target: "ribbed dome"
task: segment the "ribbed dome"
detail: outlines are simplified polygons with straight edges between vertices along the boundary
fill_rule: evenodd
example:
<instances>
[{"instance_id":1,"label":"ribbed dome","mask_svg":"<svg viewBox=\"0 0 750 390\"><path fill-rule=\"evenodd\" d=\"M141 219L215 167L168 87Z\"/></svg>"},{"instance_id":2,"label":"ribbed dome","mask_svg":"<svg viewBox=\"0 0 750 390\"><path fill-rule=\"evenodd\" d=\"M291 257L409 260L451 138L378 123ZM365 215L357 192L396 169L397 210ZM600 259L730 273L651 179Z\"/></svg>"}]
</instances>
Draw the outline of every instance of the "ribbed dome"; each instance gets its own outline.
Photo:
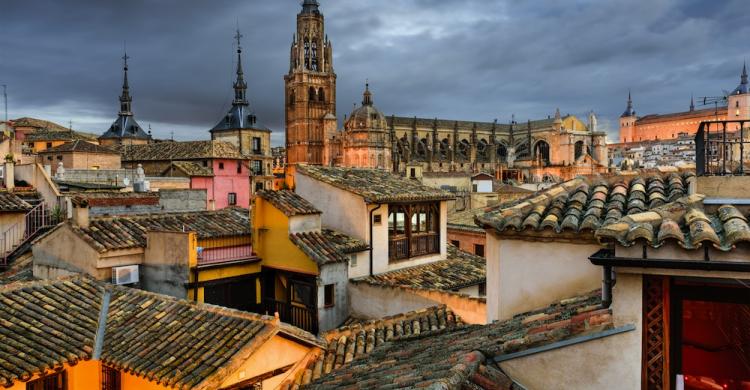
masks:
<instances>
[{"instance_id":1,"label":"ribbed dome","mask_svg":"<svg viewBox=\"0 0 750 390\"><path fill-rule=\"evenodd\" d=\"M359 107L354 109L345 124L345 130L365 130L372 131L374 130L385 131L387 127L386 117L373 105L372 94L369 90L369 84L367 84L363 97L362 105Z\"/></svg>"}]
</instances>

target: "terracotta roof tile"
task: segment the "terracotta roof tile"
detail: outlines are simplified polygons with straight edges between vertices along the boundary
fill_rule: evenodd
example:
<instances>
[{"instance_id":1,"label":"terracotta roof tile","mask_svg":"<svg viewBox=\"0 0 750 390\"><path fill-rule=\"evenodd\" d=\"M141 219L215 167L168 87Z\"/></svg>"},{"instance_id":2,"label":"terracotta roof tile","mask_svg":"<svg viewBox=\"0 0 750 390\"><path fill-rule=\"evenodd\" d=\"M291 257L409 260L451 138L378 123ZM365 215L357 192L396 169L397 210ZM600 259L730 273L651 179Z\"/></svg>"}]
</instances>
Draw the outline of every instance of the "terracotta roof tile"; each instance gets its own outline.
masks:
<instances>
[{"instance_id":1,"label":"terracotta roof tile","mask_svg":"<svg viewBox=\"0 0 750 390\"><path fill-rule=\"evenodd\" d=\"M481 208L470 209L463 211L449 214L447 224L449 229L453 229L483 233L486 231L475 223L475 217L484 213L486 208Z\"/></svg>"},{"instance_id":2,"label":"terracotta roof tile","mask_svg":"<svg viewBox=\"0 0 750 390\"><path fill-rule=\"evenodd\" d=\"M210 159L244 159L236 147L232 144L228 142L212 140L213 141L187 141L177 142L171 141L154 143L142 145L126 145L120 147L123 162L154 161L181 160Z\"/></svg>"},{"instance_id":3,"label":"terracotta roof tile","mask_svg":"<svg viewBox=\"0 0 750 390\"><path fill-rule=\"evenodd\" d=\"M44 150L39 154L50 153L58 153L73 152L88 153L111 154L119 154L117 151L82 140L76 140L71 142L67 142L61 145Z\"/></svg>"},{"instance_id":4,"label":"terracotta roof tile","mask_svg":"<svg viewBox=\"0 0 750 390\"><path fill-rule=\"evenodd\" d=\"M747 217L742 212L732 205L724 205L719 207L715 214L706 214L703 205L703 195L692 195L658 207L646 212L629 215L601 228L596 231L596 237L601 243L615 242L624 246L631 246L639 242L644 242L653 247L658 248L669 242L673 242L685 249L696 249L704 245L710 245L721 251L731 251L738 245L742 243L750 243L750 228Z\"/></svg>"},{"instance_id":5,"label":"terracotta roof tile","mask_svg":"<svg viewBox=\"0 0 750 390\"><path fill-rule=\"evenodd\" d=\"M13 193L7 192L0 192L0 212L20 212L27 211L31 210L32 206Z\"/></svg>"},{"instance_id":6,"label":"terracotta roof tile","mask_svg":"<svg viewBox=\"0 0 750 390\"><path fill-rule=\"evenodd\" d=\"M486 282L486 261L483 257L477 256L461 250L452 245L448 245L448 259L379 274L354 280L357 282L362 282L374 285L391 286L399 286L423 289L435 289L447 291L451 291L480 284Z\"/></svg>"},{"instance_id":7,"label":"terracotta roof tile","mask_svg":"<svg viewBox=\"0 0 750 390\"><path fill-rule=\"evenodd\" d=\"M259 197L267 201L284 214L288 216L314 214L321 214L321 211L304 198L292 191L288 190L271 191L263 190L256 193Z\"/></svg>"},{"instance_id":8,"label":"terracotta roof tile","mask_svg":"<svg viewBox=\"0 0 750 390\"><path fill-rule=\"evenodd\" d=\"M112 217L92 218L89 227L84 229L74 225L70 225L74 232L80 236L99 252L104 252L109 250L145 247L147 230L186 231L197 231L199 239L226 237L250 234L250 229L248 213L246 209L238 208L226 208L218 211L205 211L182 213L174 213L152 214Z\"/></svg>"},{"instance_id":9,"label":"terracotta roof tile","mask_svg":"<svg viewBox=\"0 0 750 390\"><path fill-rule=\"evenodd\" d=\"M8 386L17 381L25 381L37 374L93 357L95 339L105 294L111 294L110 302L105 311L106 319L101 359L108 365L171 388L218 388L228 374L227 369L239 366L263 341L278 333L311 345L325 346L324 341L306 332L278 322L270 317L181 300L136 289L108 285L85 276L60 280L23 283L0 288L0 311L3 324L1 333L5 336L0 344L0 385Z\"/></svg>"},{"instance_id":10,"label":"terracotta roof tile","mask_svg":"<svg viewBox=\"0 0 750 390\"><path fill-rule=\"evenodd\" d=\"M370 339L376 340L374 348L364 355L354 357L346 364L346 353L342 366L336 370L340 347L336 344L337 358L331 358L335 370L314 380L304 388L319 389L365 389L428 388L455 389L477 388L477 383L491 383L499 388L509 389L512 381L499 371L487 372L486 368L494 364L493 359L499 356L551 343L584 334L602 331L613 327L612 316L610 309L601 309L601 299L599 290L582 296L557 302L545 308L517 315L511 319L487 325L467 325L451 327L409 337L403 337L381 345L377 343L380 338L378 333L364 332L365 344ZM351 349L347 343L343 351ZM355 352L362 343L357 342Z\"/></svg>"},{"instance_id":11,"label":"terracotta roof tile","mask_svg":"<svg viewBox=\"0 0 750 390\"><path fill-rule=\"evenodd\" d=\"M455 196L445 191L423 185L417 180L409 179L381 170L300 165L297 169L300 173L333 186L356 194L363 197L368 203L382 203L404 201L454 200Z\"/></svg>"},{"instance_id":12,"label":"terracotta roof tile","mask_svg":"<svg viewBox=\"0 0 750 390\"><path fill-rule=\"evenodd\" d=\"M694 175L689 173L683 176L673 173L666 176L636 177L629 180L625 178L616 178L612 181L594 180L579 178L567 181L527 198L514 202L511 206L505 205L487 209L485 213L478 215L475 220L478 226L495 229L499 234L512 228L515 232L550 230L559 233L566 231L578 232L591 231L618 220L624 216L643 212L679 198L687 194L689 181Z\"/></svg>"},{"instance_id":13,"label":"terracotta roof tile","mask_svg":"<svg viewBox=\"0 0 750 390\"><path fill-rule=\"evenodd\" d=\"M213 177L215 172L209 167L205 167L202 165L194 162L186 161L180 161L176 162L172 162L171 167L172 168L190 177Z\"/></svg>"},{"instance_id":14,"label":"terracotta roof tile","mask_svg":"<svg viewBox=\"0 0 750 390\"><path fill-rule=\"evenodd\" d=\"M316 231L296 233L290 234L290 240L301 250L314 261L319 265L341 262L348 262L349 259L348 254L362 251L369 247L363 242L342 233L327 229L322 231Z\"/></svg>"}]
</instances>

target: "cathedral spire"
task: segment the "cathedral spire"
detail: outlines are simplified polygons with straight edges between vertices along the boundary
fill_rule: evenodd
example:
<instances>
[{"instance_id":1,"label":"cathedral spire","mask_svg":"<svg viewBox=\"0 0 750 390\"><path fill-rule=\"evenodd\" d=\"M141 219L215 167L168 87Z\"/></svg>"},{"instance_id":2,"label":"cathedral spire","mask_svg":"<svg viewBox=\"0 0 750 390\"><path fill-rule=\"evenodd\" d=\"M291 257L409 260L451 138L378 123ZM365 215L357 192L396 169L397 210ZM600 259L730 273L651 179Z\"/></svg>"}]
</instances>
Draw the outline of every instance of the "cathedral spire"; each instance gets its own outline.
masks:
<instances>
[{"instance_id":1,"label":"cathedral spire","mask_svg":"<svg viewBox=\"0 0 750 390\"><path fill-rule=\"evenodd\" d=\"M238 28L236 32L235 38L237 42L237 61L236 80L234 84L235 96L233 103L233 105L248 105L246 98L247 85L244 79L244 75L242 67L242 57L241 38L243 37Z\"/></svg>"},{"instance_id":2,"label":"cathedral spire","mask_svg":"<svg viewBox=\"0 0 750 390\"><path fill-rule=\"evenodd\" d=\"M302 9L301 13L304 14L319 14L319 5L318 1L314 0L304 0L302 4Z\"/></svg>"},{"instance_id":3,"label":"cathedral spire","mask_svg":"<svg viewBox=\"0 0 750 390\"><path fill-rule=\"evenodd\" d=\"M123 69L124 75L123 82L122 93L119 99L121 104L120 115L132 116L131 106L132 98L129 93L128 72L128 67L127 60L130 58L125 51L123 57Z\"/></svg>"},{"instance_id":4,"label":"cathedral spire","mask_svg":"<svg viewBox=\"0 0 750 390\"><path fill-rule=\"evenodd\" d=\"M691 112L695 110L694 99L693 94L691 94L691 97L689 111Z\"/></svg>"},{"instance_id":5,"label":"cathedral spire","mask_svg":"<svg viewBox=\"0 0 750 390\"><path fill-rule=\"evenodd\" d=\"M370 80L366 81L366 86L365 90L363 94L363 98L362 105L365 106L371 106L373 105L372 94L369 89L369 81Z\"/></svg>"},{"instance_id":6,"label":"cathedral spire","mask_svg":"<svg viewBox=\"0 0 750 390\"><path fill-rule=\"evenodd\" d=\"M743 68L741 76L741 84L743 85L747 85L748 83L748 76L746 68L746 62L743 62Z\"/></svg>"}]
</instances>

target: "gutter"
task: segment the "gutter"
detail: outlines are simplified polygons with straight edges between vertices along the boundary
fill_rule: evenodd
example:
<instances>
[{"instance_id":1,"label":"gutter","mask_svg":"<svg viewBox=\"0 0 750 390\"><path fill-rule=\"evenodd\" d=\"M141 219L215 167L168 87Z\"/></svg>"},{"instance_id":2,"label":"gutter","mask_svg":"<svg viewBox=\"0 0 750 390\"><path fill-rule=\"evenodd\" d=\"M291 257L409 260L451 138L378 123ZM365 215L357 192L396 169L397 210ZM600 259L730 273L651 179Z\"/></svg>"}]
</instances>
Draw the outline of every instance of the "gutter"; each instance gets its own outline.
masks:
<instances>
[{"instance_id":1,"label":"gutter","mask_svg":"<svg viewBox=\"0 0 750 390\"><path fill-rule=\"evenodd\" d=\"M612 251L607 249L601 249L588 258L592 264L603 266L620 267L650 268L713 271L744 272L750 272L750 263L735 261L688 260L636 258L632 258L616 257Z\"/></svg>"},{"instance_id":2,"label":"gutter","mask_svg":"<svg viewBox=\"0 0 750 390\"><path fill-rule=\"evenodd\" d=\"M92 356L92 360L100 360L102 352L104 341L105 331L111 297L111 291L108 289L106 289L103 294L101 307L99 317L97 331L95 336L94 349Z\"/></svg>"},{"instance_id":3,"label":"gutter","mask_svg":"<svg viewBox=\"0 0 750 390\"><path fill-rule=\"evenodd\" d=\"M373 270L373 256L374 256L373 252L374 248L373 241L373 213L381 208L382 204L377 204L377 207L370 210L369 215L369 236L370 242L369 247L370 245L369 256L369 275L372 276L374 275ZM381 221L382 224L382 218Z\"/></svg>"}]
</instances>

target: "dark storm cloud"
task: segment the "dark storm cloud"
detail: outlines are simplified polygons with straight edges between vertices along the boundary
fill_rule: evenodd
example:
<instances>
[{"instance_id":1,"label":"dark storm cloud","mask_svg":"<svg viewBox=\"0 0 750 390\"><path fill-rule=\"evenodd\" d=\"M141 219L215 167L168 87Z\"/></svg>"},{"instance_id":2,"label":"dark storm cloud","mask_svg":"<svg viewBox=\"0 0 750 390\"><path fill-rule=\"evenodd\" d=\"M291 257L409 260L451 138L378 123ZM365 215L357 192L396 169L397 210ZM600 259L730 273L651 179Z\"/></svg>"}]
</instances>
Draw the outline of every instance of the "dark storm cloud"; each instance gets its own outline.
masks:
<instances>
[{"instance_id":1,"label":"dark storm cloud","mask_svg":"<svg viewBox=\"0 0 750 390\"><path fill-rule=\"evenodd\" d=\"M736 85L741 64L747 54L744 0L713 2L703 0L567 1L406 0L371 2L344 0L321 0L328 34L334 45L334 63L338 78L338 114L341 119L361 97L364 81L369 77L378 107L387 114L407 115L507 122L513 113L519 119L547 117L559 106L562 112L582 115L593 108L600 116L600 123L614 130L629 87L632 91L639 114L686 110L691 92L697 97L718 95ZM242 29L245 70L251 102L261 121L275 130L274 142L283 140L283 76L288 70L289 47L300 2L292 0L136 1L49 1L3 3L3 31L0 35L0 83L8 84L10 117L31 116L47 118L97 133L103 132L116 115L121 76L121 59L124 40L130 56L130 78L136 116L144 127L151 123L156 136L186 139L207 138L207 130L219 120L231 101L234 60L233 34L237 24Z\"/></svg>"}]
</instances>

